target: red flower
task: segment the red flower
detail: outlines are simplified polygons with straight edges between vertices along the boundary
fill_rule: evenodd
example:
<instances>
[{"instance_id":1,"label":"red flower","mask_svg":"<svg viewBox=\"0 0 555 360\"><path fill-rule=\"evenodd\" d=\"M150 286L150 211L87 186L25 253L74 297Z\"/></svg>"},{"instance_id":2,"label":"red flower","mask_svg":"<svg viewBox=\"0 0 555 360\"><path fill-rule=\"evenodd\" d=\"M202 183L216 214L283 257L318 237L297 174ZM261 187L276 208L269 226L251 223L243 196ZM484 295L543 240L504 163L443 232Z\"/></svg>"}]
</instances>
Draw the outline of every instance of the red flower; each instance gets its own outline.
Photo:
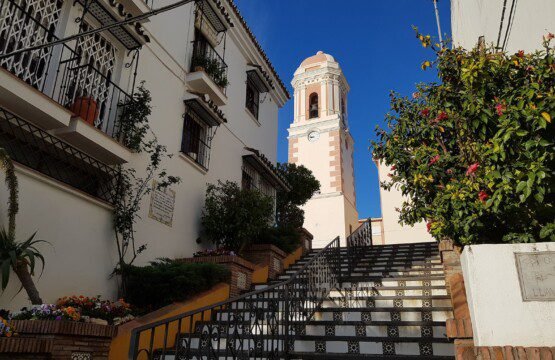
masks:
<instances>
[{"instance_id":1,"label":"red flower","mask_svg":"<svg viewBox=\"0 0 555 360\"><path fill-rule=\"evenodd\" d=\"M478 196L480 200L480 201L485 202L489 197L489 195L483 190L481 190L478 195Z\"/></svg>"},{"instance_id":2,"label":"red flower","mask_svg":"<svg viewBox=\"0 0 555 360\"><path fill-rule=\"evenodd\" d=\"M506 110L506 106L504 104L498 103L495 107L496 111L499 116L502 116L503 114Z\"/></svg>"},{"instance_id":3,"label":"red flower","mask_svg":"<svg viewBox=\"0 0 555 360\"><path fill-rule=\"evenodd\" d=\"M524 58L524 52L523 50L519 50L517 54L518 57L520 58Z\"/></svg>"},{"instance_id":4,"label":"red flower","mask_svg":"<svg viewBox=\"0 0 555 360\"><path fill-rule=\"evenodd\" d=\"M453 169L447 169L446 172L447 174L451 175L453 173Z\"/></svg>"},{"instance_id":5,"label":"red flower","mask_svg":"<svg viewBox=\"0 0 555 360\"><path fill-rule=\"evenodd\" d=\"M430 232L432 224L433 223L429 222L426 224L427 230L429 232Z\"/></svg>"},{"instance_id":6,"label":"red flower","mask_svg":"<svg viewBox=\"0 0 555 360\"><path fill-rule=\"evenodd\" d=\"M473 163L467 168L466 175L468 176L473 174L477 171L479 167L479 163Z\"/></svg>"},{"instance_id":7,"label":"red flower","mask_svg":"<svg viewBox=\"0 0 555 360\"><path fill-rule=\"evenodd\" d=\"M551 40L555 38L555 35L552 33L548 33L548 34L544 36L545 40Z\"/></svg>"},{"instance_id":8,"label":"red flower","mask_svg":"<svg viewBox=\"0 0 555 360\"><path fill-rule=\"evenodd\" d=\"M439 122L443 120L446 120L448 117L447 113L446 113L442 111L443 112L440 112L436 118L436 121Z\"/></svg>"},{"instance_id":9,"label":"red flower","mask_svg":"<svg viewBox=\"0 0 555 360\"><path fill-rule=\"evenodd\" d=\"M440 160L440 156L439 155L435 155L437 156L432 157L429 162L429 166L433 165L434 164L438 161Z\"/></svg>"},{"instance_id":10,"label":"red flower","mask_svg":"<svg viewBox=\"0 0 555 360\"><path fill-rule=\"evenodd\" d=\"M420 111L420 114L425 117L429 117L428 116L430 112L431 111L427 108L424 108L424 109Z\"/></svg>"},{"instance_id":11,"label":"red flower","mask_svg":"<svg viewBox=\"0 0 555 360\"><path fill-rule=\"evenodd\" d=\"M392 171L396 170L396 166L394 165L392 165L391 168L391 170L394 170Z\"/></svg>"}]
</instances>

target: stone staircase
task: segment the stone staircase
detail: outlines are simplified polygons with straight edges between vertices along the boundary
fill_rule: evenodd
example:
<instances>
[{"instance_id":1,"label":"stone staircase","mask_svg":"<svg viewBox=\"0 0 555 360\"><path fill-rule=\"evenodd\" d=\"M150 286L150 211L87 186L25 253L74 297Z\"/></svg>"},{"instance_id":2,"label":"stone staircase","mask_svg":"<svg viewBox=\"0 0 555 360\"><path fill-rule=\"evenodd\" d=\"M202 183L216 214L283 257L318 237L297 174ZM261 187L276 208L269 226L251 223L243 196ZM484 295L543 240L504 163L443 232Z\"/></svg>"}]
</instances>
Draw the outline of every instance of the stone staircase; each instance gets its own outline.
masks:
<instances>
[{"instance_id":1,"label":"stone staircase","mask_svg":"<svg viewBox=\"0 0 555 360\"><path fill-rule=\"evenodd\" d=\"M330 290L317 309L310 317L300 314L290 321L288 336L284 336L282 319L286 304L284 292L276 290L258 293L254 296L238 300L228 307L213 311L209 318L196 321L194 334L178 335L176 342L180 348L189 349L186 355L176 349L154 352L154 359L278 359L284 357L267 350L289 347L289 359L314 359L318 358L337 359L409 358L454 359L454 346L446 337L445 320L452 316L451 302L446 290L443 270L436 243L416 243L418 244L374 246L366 249L355 267L349 272L347 248L341 248L342 285ZM302 258L277 279L268 284L255 286L255 290L263 290L292 276L316 255L316 249ZM190 349L200 349L197 355ZM231 340L230 333L236 334Z\"/></svg>"}]
</instances>

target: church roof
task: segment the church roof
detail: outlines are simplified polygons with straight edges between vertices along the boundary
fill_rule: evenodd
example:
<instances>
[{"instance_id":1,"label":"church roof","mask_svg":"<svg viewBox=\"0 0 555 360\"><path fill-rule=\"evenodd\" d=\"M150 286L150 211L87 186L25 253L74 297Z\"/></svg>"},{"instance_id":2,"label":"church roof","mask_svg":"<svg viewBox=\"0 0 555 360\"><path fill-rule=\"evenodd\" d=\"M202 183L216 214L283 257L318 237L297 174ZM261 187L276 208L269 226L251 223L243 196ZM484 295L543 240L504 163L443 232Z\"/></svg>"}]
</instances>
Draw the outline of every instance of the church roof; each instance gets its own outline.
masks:
<instances>
[{"instance_id":1,"label":"church roof","mask_svg":"<svg viewBox=\"0 0 555 360\"><path fill-rule=\"evenodd\" d=\"M333 56L329 54L323 53L322 51L318 51L315 55L309 57L302 62L300 66L303 67L309 66L315 64L328 61L329 62L335 62L335 60Z\"/></svg>"}]
</instances>

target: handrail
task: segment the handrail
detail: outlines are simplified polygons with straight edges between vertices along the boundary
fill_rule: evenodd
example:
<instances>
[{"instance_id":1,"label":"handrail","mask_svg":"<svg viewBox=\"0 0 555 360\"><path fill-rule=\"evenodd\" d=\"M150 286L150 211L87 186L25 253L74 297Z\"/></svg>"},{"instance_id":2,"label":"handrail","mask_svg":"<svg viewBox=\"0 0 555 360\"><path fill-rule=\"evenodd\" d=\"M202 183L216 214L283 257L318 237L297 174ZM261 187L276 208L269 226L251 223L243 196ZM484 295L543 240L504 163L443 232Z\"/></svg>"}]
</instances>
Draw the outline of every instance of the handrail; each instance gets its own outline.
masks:
<instances>
[{"instance_id":1,"label":"handrail","mask_svg":"<svg viewBox=\"0 0 555 360\"><path fill-rule=\"evenodd\" d=\"M248 351L251 359L266 357L268 353L279 354L288 353L291 347L290 336L295 334L295 326L300 321L308 321L334 286L338 288L341 271L339 237L336 237L289 278L278 283L236 297L135 328L132 332L129 359L137 360L143 351L149 359L153 359L155 350L154 343L157 328L164 327L164 337L163 346L157 350L164 355L168 352L167 345L169 328L173 322L177 331L174 347L183 360L199 355L213 355L224 350L227 356L234 358L241 352ZM226 319L220 318L217 329L208 323L200 334L196 323L205 321L205 314L212 318L222 313L227 315ZM141 333L149 332L149 349L140 348ZM184 319L189 319L188 334L188 340L179 337L183 332ZM244 346L243 341L252 342L256 340L256 349ZM254 328L245 333L238 332L239 328L244 331L246 322ZM242 344L236 348L228 348L231 343L235 344L238 340ZM225 337L226 348L220 348L221 337ZM248 309L239 307L240 300L245 304L250 304ZM262 310L270 313L261 318L258 312ZM191 349L195 339L197 340L197 349ZM281 341L267 337L272 335L281 338ZM197 332L198 340L193 335L193 326ZM247 318L242 312L247 312L253 316ZM217 349L213 348L213 342L217 342ZM200 341L205 339L204 348ZM184 344L179 343L183 340Z\"/></svg>"},{"instance_id":2,"label":"handrail","mask_svg":"<svg viewBox=\"0 0 555 360\"><path fill-rule=\"evenodd\" d=\"M373 245L371 222L371 218L369 218L361 225L351 234L346 238L347 248L348 264L349 274L352 273L361 258L364 256L365 250Z\"/></svg>"}]
</instances>

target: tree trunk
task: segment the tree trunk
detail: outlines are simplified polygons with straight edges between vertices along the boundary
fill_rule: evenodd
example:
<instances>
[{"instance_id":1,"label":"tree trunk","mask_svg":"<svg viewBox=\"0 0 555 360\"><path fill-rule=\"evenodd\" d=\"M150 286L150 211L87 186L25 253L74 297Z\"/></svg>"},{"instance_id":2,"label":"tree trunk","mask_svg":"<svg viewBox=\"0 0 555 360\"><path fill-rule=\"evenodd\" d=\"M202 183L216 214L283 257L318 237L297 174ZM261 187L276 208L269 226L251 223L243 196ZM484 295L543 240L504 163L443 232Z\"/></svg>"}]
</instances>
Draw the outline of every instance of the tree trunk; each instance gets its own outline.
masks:
<instances>
[{"instance_id":1,"label":"tree trunk","mask_svg":"<svg viewBox=\"0 0 555 360\"><path fill-rule=\"evenodd\" d=\"M24 262L19 262L17 266L14 270L20 281L23 287L26 291L32 304L35 305L39 305L43 303L38 291L35 285L31 275L28 270L28 265Z\"/></svg>"}]
</instances>

